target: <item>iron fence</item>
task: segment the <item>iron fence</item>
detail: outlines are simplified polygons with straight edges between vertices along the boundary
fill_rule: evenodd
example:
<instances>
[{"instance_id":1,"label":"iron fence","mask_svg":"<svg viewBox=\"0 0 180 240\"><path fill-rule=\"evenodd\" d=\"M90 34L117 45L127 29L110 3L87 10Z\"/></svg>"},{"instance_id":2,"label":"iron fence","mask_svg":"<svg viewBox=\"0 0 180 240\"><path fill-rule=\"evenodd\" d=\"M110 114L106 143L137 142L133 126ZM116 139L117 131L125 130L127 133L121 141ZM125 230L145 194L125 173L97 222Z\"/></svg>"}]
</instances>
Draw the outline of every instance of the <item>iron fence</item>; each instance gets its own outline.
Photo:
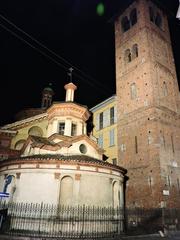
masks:
<instances>
[{"instance_id":1,"label":"iron fence","mask_svg":"<svg viewBox=\"0 0 180 240\"><path fill-rule=\"evenodd\" d=\"M118 208L115 209L111 207L105 208L106 207L82 206L67 206L43 204L13 203L0 202L0 232L11 235L26 236L65 239L98 239L102 238L111 239L117 238L124 233L128 235L147 234L157 232L165 227L171 230L180 230L180 209L166 209L168 208L152 209L134 208L125 210Z\"/></svg>"},{"instance_id":2,"label":"iron fence","mask_svg":"<svg viewBox=\"0 0 180 240\"><path fill-rule=\"evenodd\" d=\"M123 232L124 224L124 212L122 209L118 208L115 209L111 207L105 208L106 207L82 206L66 206L43 204L13 203L1 203L0 206L1 211L3 210L7 210L6 216L2 222L1 231L7 234L17 235L21 236L46 237L53 237L75 239L89 238L90 239L105 238L112 239L118 236Z\"/></svg>"},{"instance_id":3,"label":"iron fence","mask_svg":"<svg viewBox=\"0 0 180 240\"><path fill-rule=\"evenodd\" d=\"M160 230L164 231L165 227L168 230L180 230L180 209L174 209L160 208L150 209L136 208L132 208L130 209L126 209L125 213L125 217L126 225L125 223L126 229L126 233L129 235L147 234L156 233Z\"/></svg>"}]
</instances>

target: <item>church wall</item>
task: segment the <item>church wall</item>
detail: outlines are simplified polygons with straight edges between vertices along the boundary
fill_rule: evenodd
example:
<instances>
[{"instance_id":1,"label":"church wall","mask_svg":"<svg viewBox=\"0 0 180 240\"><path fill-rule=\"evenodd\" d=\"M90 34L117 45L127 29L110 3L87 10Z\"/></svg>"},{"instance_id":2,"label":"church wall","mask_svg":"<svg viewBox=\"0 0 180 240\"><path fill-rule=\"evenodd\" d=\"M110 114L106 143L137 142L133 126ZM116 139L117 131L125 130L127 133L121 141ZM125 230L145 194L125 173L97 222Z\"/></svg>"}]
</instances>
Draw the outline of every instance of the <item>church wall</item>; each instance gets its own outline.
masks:
<instances>
[{"instance_id":1,"label":"church wall","mask_svg":"<svg viewBox=\"0 0 180 240\"><path fill-rule=\"evenodd\" d=\"M45 137L46 136L46 132L47 122L48 124L47 120L41 120L43 121L32 123L34 124L28 124L28 126L20 127L22 128L17 129L18 133L15 137L12 138L11 147L12 148L14 149L15 148L15 144L20 140L25 140L27 139L29 135L28 134L29 129L34 126L40 127L43 133L43 136L41 137Z\"/></svg>"},{"instance_id":2,"label":"church wall","mask_svg":"<svg viewBox=\"0 0 180 240\"><path fill-rule=\"evenodd\" d=\"M4 183L4 175L6 174L15 176L15 190L13 194L11 194L11 199L15 202L41 203L41 202L54 204L58 204L61 200L60 192L61 190L61 182L63 178L68 176L72 178L73 185L72 196L72 200L70 204L68 201L63 202L64 204L77 205L77 204L82 205L82 204L98 206L113 206L112 186L114 182L118 182L117 183L120 195L123 180L123 176L117 171L106 168L101 167L97 169L97 167L80 165L77 170L77 165L72 165L64 164L59 166L52 164L36 164L9 165L7 170L1 171L0 180L1 180L1 184ZM123 198L124 197L120 196L121 202L121 206L123 206ZM63 198L68 195L68 188L64 190L67 191L67 194L64 194Z\"/></svg>"},{"instance_id":3,"label":"church wall","mask_svg":"<svg viewBox=\"0 0 180 240\"><path fill-rule=\"evenodd\" d=\"M56 204L57 200L58 182L54 180L54 174L47 171L42 171L44 172L37 170L33 171L31 170L21 171L20 179L18 179L16 186L16 191L14 195L13 200L16 202L27 202L31 203L32 202L37 203L35 202L42 203L40 202Z\"/></svg>"}]
</instances>

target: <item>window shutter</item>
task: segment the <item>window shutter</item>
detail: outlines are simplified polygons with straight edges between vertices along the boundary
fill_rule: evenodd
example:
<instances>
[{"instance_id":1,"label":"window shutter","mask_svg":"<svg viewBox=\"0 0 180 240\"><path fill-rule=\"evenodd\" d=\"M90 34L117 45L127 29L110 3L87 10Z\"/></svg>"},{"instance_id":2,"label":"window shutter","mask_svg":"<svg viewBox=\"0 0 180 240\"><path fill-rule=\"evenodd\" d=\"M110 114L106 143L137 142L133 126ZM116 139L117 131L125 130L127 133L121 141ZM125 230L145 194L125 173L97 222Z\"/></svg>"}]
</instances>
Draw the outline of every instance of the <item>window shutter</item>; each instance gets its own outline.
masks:
<instances>
[{"instance_id":1,"label":"window shutter","mask_svg":"<svg viewBox=\"0 0 180 240\"><path fill-rule=\"evenodd\" d=\"M115 104L114 109L114 123L117 123L117 106Z\"/></svg>"},{"instance_id":2,"label":"window shutter","mask_svg":"<svg viewBox=\"0 0 180 240\"><path fill-rule=\"evenodd\" d=\"M103 112L103 128L109 126L110 124L110 114L109 109Z\"/></svg>"},{"instance_id":3,"label":"window shutter","mask_svg":"<svg viewBox=\"0 0 180 240\"><path fill-rule=\"evenodd\" d=\"M94 121L96 122L95 125L96 123L95 127L97 132L99 129L99 114L96 115L96 120Z\"/></svg>"},{"instance_id":4,"label":"window shutter","mask_svg":"<svg viewBox=\"0 0 180 240\"><path fill-rule=\"evenodd\" d=\"M109 145L112 146L114 145L114 129L111 129L109 132Z\"/></svg>"},{"instance_id":5,"label":"window shutter","mask_svg":"<svg viewBox=\"0 0 180 240\"><path fill-rule=\"evenodd\" d=\"M103 136L104 135L100 134L98 139L98 143L99 147L103 148Z\"/></svg>"}]
</instances>

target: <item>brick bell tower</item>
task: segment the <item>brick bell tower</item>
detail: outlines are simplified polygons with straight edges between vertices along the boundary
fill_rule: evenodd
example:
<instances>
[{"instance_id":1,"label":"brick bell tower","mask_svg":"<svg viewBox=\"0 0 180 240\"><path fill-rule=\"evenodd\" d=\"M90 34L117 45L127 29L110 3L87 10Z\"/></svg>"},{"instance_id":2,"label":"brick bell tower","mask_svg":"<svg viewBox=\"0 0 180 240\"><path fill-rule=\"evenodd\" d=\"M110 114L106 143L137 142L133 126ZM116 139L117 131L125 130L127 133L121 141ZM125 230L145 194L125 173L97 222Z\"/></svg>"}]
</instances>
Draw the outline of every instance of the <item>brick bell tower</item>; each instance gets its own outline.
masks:
<instances>
[{"instance_id":1,"label":"brick bell tower","mask_svg":"<svg viewBox=\"0 0 180 240\"><path fill-rule=\"evenodd\" d=\"M116 80L118 116L118 142L119 164L128 170L129 179L127 183L126 202L127 207L143 207L148 208L165 206L170 207L180 207L180 111L179 107L180 97L170 38L168 23L166 13L150 0L136 0L119 16L115 19L115 37L116 59Z\"/></svg>"}]
</instances>

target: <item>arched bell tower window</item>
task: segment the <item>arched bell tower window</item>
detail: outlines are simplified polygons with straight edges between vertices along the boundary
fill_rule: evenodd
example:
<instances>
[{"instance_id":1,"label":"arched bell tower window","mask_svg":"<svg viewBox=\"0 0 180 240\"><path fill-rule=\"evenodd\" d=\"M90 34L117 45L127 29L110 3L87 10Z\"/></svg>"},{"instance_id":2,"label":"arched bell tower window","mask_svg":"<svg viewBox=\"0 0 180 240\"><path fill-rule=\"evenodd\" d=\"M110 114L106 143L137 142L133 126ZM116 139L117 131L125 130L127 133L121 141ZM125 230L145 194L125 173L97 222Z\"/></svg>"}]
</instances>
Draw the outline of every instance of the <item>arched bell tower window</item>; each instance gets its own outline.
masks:
<instances>
[{"instance_id":1,"label":"arched bell tower window","mask_svg":"<svg viewBox=\"0 0 180 240\"><path fill-rule=\"evenodd\" d=\"M125 52L125 62L127 63L131 62L132 58L130 49L127 49Z\"/></svg>"},{"instance_id":2,"label":"arched bell tower window","mask_svg":"<svg viewBox=\"0 0 180 240\"><path fill-rule=\"evenodd\" d=\"M162 28L162 18L160 14L158 12L155 19L155 24L160 28Z\"/></svg>"},{"instance_id":3,"label":"arched bell tower window","mask_svg":"<svg viewBox=\"0 0 180 240\"><path fill-rule=\"evenodd\" d=\"M133 9L130 14L130 18L131 26L135 25L137 22L137 10L135 9Z\"/></svg>"},{"instance_id":4,"label":"arched bell tower window","mask_svg":"<svg viewBox=\"0 0 180 240\"><path fill-rule=\"evenodd\" d=\"M150 21L154 23L155 23L156 27L157 25L161 30L162 28L162 17L159 12L153 9L153 7L149 7L149 13Z\"/></svg>"},{"instance_id":5,"label":"arched bell tower window","mask_svg":"<svg viewBox=\"0 0 180 240\"><path fill-rule=\"evenodd\" d=\"M149 11L150 21L153 22L154 22L155 14L154 16L154 11L152 7L149 7Z\"/></svg>"},{"instance_id":6,"label":"arched bell tower window","mask_svg":"<svg viewBox=\"0 0 180 240\"><path fill-rule=\"evenodd\" d=\"M129 30L130 28L130 24L129 20L127 16L126 16L122 18L121 24L123 32L125 32Z\"/></svg>"},{"instance_id":7,"label":"arched bell tower window","mask_svg":"<svg viewBox=\"0 0 180 240\"><path fill-rule=\"evenodd\" d=\"M134 44L132 48L132 59L139 57L138 56L138 45L136 44Z\"/></svg>"}]
</instances>

